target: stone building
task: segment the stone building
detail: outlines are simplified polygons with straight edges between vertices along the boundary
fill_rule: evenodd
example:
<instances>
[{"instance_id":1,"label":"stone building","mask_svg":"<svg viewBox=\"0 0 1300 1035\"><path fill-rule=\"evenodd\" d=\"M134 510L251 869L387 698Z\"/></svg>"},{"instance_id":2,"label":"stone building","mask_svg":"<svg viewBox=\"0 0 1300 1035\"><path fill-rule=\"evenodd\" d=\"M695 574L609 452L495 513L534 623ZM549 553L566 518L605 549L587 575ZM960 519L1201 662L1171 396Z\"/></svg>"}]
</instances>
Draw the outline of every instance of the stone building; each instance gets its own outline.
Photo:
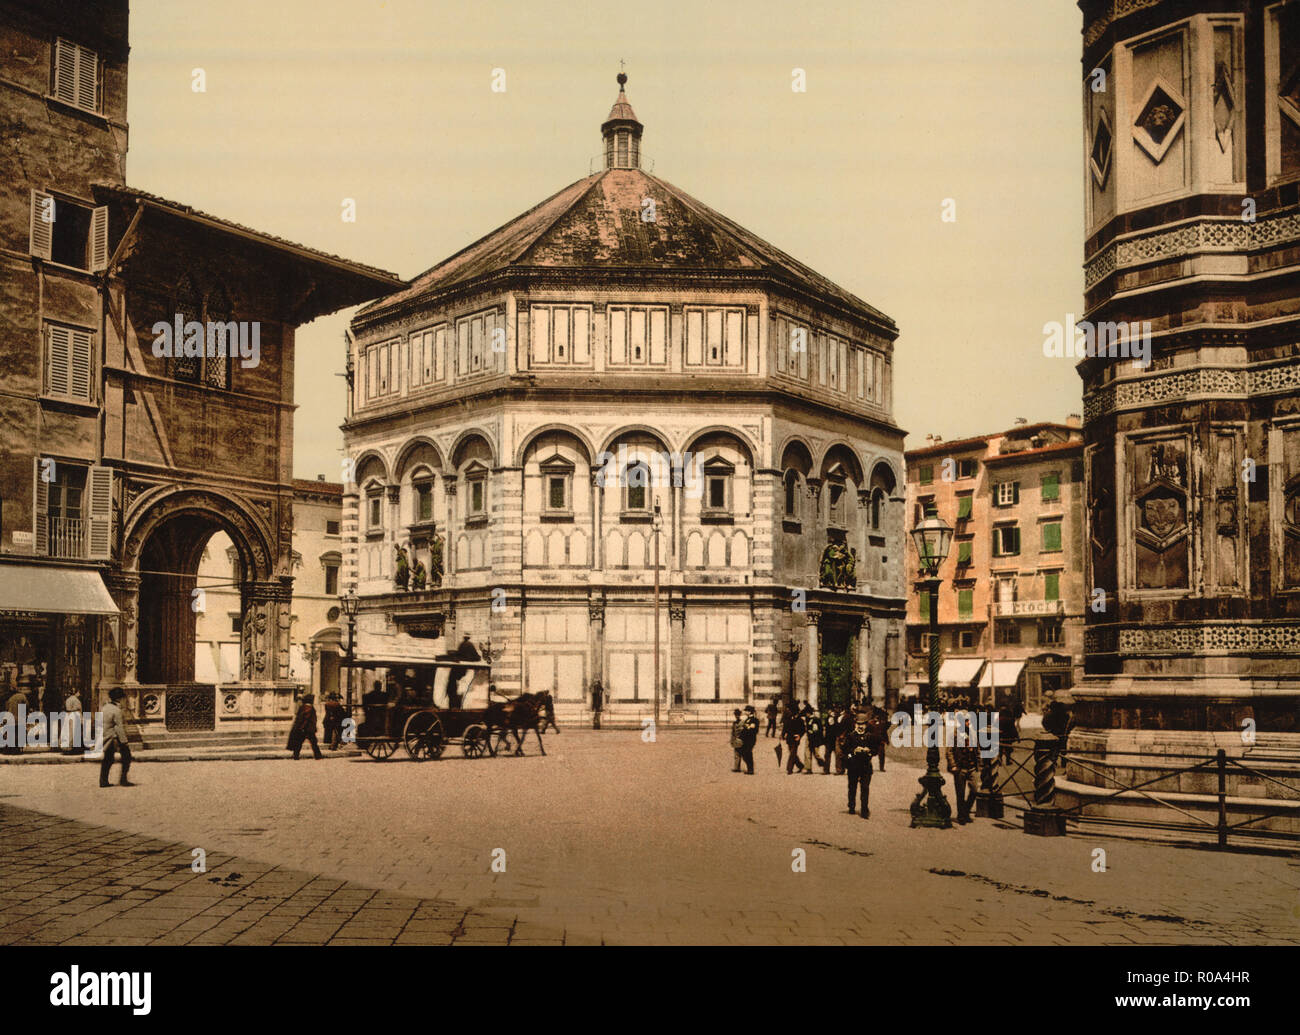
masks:
<instances>
[{"instance_id":1,"label":"stone building","mask_svg":"<svg viewBox=\"0 0 1300 1035\"><path fill-rule=\"evenodd\" d=\"M907 451L907 510L911 527L934 513L955 529L952 550L940 571L939 632L944 659L939 676L944 687L985 703L1016 696L1031 714L1041 710L1046 692L1069 688L1080 673L1087 594L1082 575L1083 523L1082 421L1074 415L1064 424L1019 422L1008 431L947 442L929 437L925 446ZM915 694L928 682L930 598L917 580L907 602L907 681ZM914 578L919 564L914 542L908 536L906 569Z\"/></svg>"},{"instance_id":2,"label":"stone building","mask_svg":"<svg viewBox=\"0 0 1300 1035\"><path fill-rule=\"evenodd\" d=\"M624 95L620 93L602 129L605 168L572 184L413 280L409 287L362 309L350 328L346 449L356 468L344 496L345 584L355 581L362 596L358 653L368 657L430 657L468 634L504 653L493 674L503 692L551 691L563 716L585 716L594 683L603 687L608 714L634 721L654 702L654 559L658 550L661 592L659 695L672 721L710 720L788 689L790 641L801 647L792 690L798 697L846 696L855 678L880 696L897 691L902 623L902 433L892 419L892 349L898 331L886 316L639 165L642 125ZM428 574L424 590L396 590L394 564L398 546Z\"/></svg>"},{"instance_id":3,"label":"stone building","mask_svg":"<svg viewBox=\"0 0 1300 1035\"><path fill-rule=\"evenodd\" d=\"M1076 692L1080 747L1101 751L1212 753L1220 745L1239 755L1254 724L1253 751L1280 747L1295 753L1300 728L1300 304L1300 3L1083 0L1082 94L1085 138L1085 313L1088 322L1149 325L1150 365L1107 353L1078 360L1084 395L1088 515L1087 583L1105 593L1106 608L1088 612L1084 679ZM1213 790L1213 774L1185 774L1180 790ZM1081 769L1071 777L1091 784L1100 778Z\"/></svg>"},{"instance_id":4,"label":"stone building","mask_svg":"<svg viewBox=\"0 0 1300 1035\"><path fill-rule=\"evenodd\" d=\"M91 5L0 3L0 110L9 132L0 159L0 291L0 367L5 385L0 397L0 677L36 680L35 694L57 700L74 685L93 708L96 690L122 686L139 720L173 728L208 728L288 714L293 693L288 636L292 597L294 333L298 324L393 289L398 278L207 215L125 185L128 20L126 0ZM195 681L193 590L204 545L219 530L229 536L239 555L240 608L244 616L238 677L221 691Z\"/></svg>"},{"instance_id":5,"label":"stone building","mask_svg":"<svg viewBox=\"0 0 1300 1035\"><path fill-rule=\"evenodd\" d=\"M340 620L340 573L342 564L341 503L342 485L326 481L322 474L315 481L293 480L293 531L291 565L294 581L289 640L289 677L299 690L320 696L340 690L339 659L346 649L346 635ZM240 677L240 649L243 618L238 549L223 531L210 538L198 568L197 587L204 590L195 630L195 677L198 682L219 685L237 683Z\"/></svg>"}]
</instances>

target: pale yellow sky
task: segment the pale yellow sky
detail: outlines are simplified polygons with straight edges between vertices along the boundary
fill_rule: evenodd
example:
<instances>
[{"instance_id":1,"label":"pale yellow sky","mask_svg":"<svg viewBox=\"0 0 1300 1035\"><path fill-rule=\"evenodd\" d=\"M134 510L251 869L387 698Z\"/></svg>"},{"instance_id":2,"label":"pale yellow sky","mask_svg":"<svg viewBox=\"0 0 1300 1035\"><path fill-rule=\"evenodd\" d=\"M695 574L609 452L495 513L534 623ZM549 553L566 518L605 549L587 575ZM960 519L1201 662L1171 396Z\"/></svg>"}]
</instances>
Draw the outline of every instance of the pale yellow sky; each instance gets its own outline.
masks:
<instances>
[{"instance_id":1,"label":"pale yellow sky","mask_svg":"<svg viewBox=\"0 0 1300 1035\"><path fill-rule=\"evenodd\" d=\"M1016 418L1059 420L1082 407L1073 361L1042 356L1043 324L1081 311L1082 179L1080 124L1080 14L1071 0L950 0L940 5L862 0L825 5L745 0L635 5L506 1L458 5L402 0L376 4L325 0L222 0L210 3L139 0L131 8L128 182L228 219L411 277L584 175L600 150L599 127L617 93L618 60L626 61L628 97L645 127L643 152L654 171L894 317L902 332L896 348L896 416L914 446L932 431L951 438L1006 428ZM317 321L299 334L296 475L339 474L344 313ZM340 220L343 198L356 198L357 223ZM791 91L791 69L806 70L807 93ZM506 69L506 92L490 91L493 68ZM945 198L956 199L956 223L939 219ZM206 71L206 94L190 90L195 67Z\"/></svg>"}]
</instances>

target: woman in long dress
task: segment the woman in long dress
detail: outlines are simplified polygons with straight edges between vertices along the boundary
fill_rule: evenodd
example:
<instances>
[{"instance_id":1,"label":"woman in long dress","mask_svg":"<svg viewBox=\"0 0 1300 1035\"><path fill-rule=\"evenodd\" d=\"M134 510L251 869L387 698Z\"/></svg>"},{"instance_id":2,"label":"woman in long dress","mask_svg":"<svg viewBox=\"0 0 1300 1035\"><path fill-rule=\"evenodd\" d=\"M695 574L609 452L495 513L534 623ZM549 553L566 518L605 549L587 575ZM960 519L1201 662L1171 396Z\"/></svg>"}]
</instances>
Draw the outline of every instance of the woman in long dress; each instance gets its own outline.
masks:
<instances>
[{"instance_id":1,"label":"woman in long dress","mask_svg":"<svg viewBox=\"0 0 1300 1035\"><path fill-rule=\"evenodd\" d=\"M60 733L60 749L63 754L78 754L84 752L83 739L80 734L83 706L75 689L70 689L64 703L64 713Z\"/></svg>"}]
</instances>

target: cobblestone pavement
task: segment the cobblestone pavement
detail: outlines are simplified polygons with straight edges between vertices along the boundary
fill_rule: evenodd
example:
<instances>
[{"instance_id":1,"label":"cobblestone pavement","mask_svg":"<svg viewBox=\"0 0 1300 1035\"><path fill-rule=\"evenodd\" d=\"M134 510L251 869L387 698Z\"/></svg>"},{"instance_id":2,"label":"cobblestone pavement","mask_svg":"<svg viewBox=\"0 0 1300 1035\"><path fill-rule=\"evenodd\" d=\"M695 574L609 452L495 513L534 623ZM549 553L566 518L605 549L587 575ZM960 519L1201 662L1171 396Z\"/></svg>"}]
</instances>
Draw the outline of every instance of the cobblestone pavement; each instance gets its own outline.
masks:
<instances>
[{"instance_id":1,"label":"cobblestone pavement","mask_svg":"<svg viewBox=\"0 0 1300 1035\"><path fill-rule=\"evenodd\" d=\"M894 762L873 778L871 820L847 815L843 777L786 775L776 766L772 740L759 740L757 776L733 775L726 733L668 732L645 744L637 731L570 731L546 737L549 755L506 758L413 763L405 760L273 761L138 764L131 770L138 787L98 789L94 766L11 767L0 774L0 942L434 943L1013 944L1274 944L1300 941L1300 859L1207 851L1086 834L1046 840L986 819L947 831L910 830L908 809L920 770ZM207 852L207 874L190 871L193 848ZM1105 872L1094 871L1097 848L1105 849ZM806 856L805 873L791 867L799 850Z\"/></svg>"}]
</instances>

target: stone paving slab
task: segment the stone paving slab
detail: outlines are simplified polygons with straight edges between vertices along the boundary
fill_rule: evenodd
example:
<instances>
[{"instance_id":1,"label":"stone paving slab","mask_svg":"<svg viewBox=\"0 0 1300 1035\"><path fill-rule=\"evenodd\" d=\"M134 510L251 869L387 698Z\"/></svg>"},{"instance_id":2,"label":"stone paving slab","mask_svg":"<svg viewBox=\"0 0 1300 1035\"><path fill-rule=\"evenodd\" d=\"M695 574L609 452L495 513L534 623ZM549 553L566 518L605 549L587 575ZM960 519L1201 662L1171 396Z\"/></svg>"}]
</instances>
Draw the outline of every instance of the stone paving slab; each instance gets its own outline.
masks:
<instances>
[{"instance_id":1,"label":"stone paving slab","mask_svg":"<svg viewBox=\"0 0 1300 1035\"><path fill-rule=\"evenodd\" d=\"M422 899L231 856L209 856L220 864L202 873L193 872L190 846L151 839L146 842L121 831L0 803L0 945L92 945L443 944L512 943L513 929L447 902ZM147 867L103 854L103 845L123 837L136 843L135 858L147 854L156 861ZM61 889L59 880L42 875L63 874L69 851L93 860L82 864L74 887ZM529 927L529 944L561 945L565 941L561 930Z\"/></svg>"},{"instance_id":2,"label":"stone paving slab","mask_svg":"<svg viewBox=\"0 0 1300 1035\"><path fill-rule=\"evenodd\" d=\"M5 770L3 793L40 827L41 836L14 844L5 820L0 885L16 903L82 889L102 911L122 903L176 905L176 913L140 913L152 938L186 935L180 915L219 921L193 937L195 944L268 943L295 938L281 918L305 924L298 936L317 938L323 925L344 916L328 943L493 943L507 931L509 943L798 944L1279 944L1300 942L1300 860L1269 855L1213 852L1077 831L1064 839L1027 837L1014 823L983 820L947 831L910 829L909 807L920 771L893 758L872 780L871 820L845 814L843 777L789 778L777 767L770 742L759 742L757 775L732 774L726 735L665 731L651 744L634 732L566 732L546 737L548 756L429 762L359 758L324 768L290 762L143 764L131 770L140 786L99 790L90 773L69 766ZM189 873L190 850L203 847L219 896L206 906ZM38 936L47 917L6 911L27 940ZM111 938L115 913L104 911L86 931ZM96 837L53 816L95 824ZM506 872L491 866L500 849Z\"/></svg>"}]
</instances>

